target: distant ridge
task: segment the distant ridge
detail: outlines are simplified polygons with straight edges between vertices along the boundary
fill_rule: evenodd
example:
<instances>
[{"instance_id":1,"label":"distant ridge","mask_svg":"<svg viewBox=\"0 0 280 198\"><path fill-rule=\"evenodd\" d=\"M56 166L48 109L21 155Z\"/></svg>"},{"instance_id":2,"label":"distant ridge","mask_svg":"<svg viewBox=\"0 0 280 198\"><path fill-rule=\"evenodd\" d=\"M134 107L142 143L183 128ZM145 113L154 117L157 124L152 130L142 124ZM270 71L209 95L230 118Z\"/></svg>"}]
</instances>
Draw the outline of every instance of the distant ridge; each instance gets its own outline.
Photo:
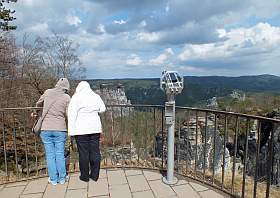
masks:
<instances>
[{"instance_id":1,"label":"distant ridge","mask_svg":"<svg viewBox=\"0 0 280 198\"><path fill-rule=\"evenodd\" d=\"M263 92L264 91L280 91L280 77L272 75L264 74L265 75L250 76L230 77L220 76L216 76L194 77L188 76L184 77L186 81L187 82L185 83L190 82L190 84L196 84L203 85L207 87L212 86L219 86L235 89L239 89L243 91Z\"/></svg>"},{"instance_id":2,"label":"distant ridge","mask_svg":"<svg viewBox=\"0 0 280 198\"><path fill-rule=\"evenodd\" d=\"M268 74L262 74L258 75L252 75L236 76L223 76L218 75L202 76L184 76L184 78L196 77L198 78L213 77L230 78L234 78L251 77L263 77L280 78L280 76ZM104 79L100 78L92 79L86 79L86 81L103 81L103 80L107 81L111 81L126 80L158 80L161 78L151 77L144 78L140 78L136 77L138 78L112 78Z\"/></svg>"},{"instance_id":3,"label":"distant ridge","mask_svg":"<svg viewBox=\"0 0 280 198\"><path fill-rule=\"evenodd\" d=\"M234 90L240 90L244 92L255 93L267 93L280 94L280 77L274 75L264 74L262 75L251 75L235 77L221 76L184 76L185 87L182 93L176 99L178 105L187 105L191 106L206 100L214 96L219 97L228 95ZM97 87L103 83L119 83L124 86L127 97L131 100L132 104L163 104L165 100L165 96L163 92L159 89L159 78L124 78L122 79L96 79L90 80L93 87Z\"/></svg>"}]
</instances>

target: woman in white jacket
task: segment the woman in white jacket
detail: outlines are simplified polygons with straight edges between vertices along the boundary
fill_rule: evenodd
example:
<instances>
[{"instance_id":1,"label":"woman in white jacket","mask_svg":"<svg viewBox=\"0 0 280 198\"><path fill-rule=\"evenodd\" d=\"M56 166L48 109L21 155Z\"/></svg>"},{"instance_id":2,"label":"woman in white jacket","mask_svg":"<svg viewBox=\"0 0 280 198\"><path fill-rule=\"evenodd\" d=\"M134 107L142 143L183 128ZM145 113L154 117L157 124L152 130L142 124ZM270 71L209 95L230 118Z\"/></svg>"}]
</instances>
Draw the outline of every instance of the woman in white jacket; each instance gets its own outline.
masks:
<instances>
[{"instance_id":1,"label":"woman in white jacket","mask_svg":"<svg viewBox=\"0 0 280 198\"><path fill-rule=\"evenodd\" d=\"M100 135L102 131L101 121L100 120L99 113L104 112L106 108L100 96L92 91L88 82L82 81L77 85L76 91L71 100L68 109L68 136L74 136L77 144L79 156L80 180L88 182L90 177L93 181L98 181L99 175L101 156L99 146ZM88 171L90 166L90 172Z\"/></svg>"}]
</instances>

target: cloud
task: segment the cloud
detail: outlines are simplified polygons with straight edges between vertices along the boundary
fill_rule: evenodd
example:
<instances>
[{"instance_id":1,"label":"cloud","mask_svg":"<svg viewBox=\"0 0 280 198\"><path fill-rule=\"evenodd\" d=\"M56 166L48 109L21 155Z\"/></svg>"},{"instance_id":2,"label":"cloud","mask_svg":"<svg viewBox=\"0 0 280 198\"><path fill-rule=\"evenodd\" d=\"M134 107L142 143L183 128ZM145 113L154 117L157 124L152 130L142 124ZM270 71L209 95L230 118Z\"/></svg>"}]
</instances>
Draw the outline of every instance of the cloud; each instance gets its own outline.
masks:
<instances>
[{"instance_id":1,"label":"cloud","mask_svg":"<svg viewBox=\"0 0 280 198\"><path fill-rule=\"evenodd\" d=\"M67 37L80 44L78 53L88 70L88 77L106 78L111 77L152 77L159 76L164 66L186 74L205 75L219 74L230 75L261 73L280 74L279 65L280 60L279 37L279 16L280 4L279 0L264 1L260 0L239 0L233 1L217 0L214 5L212 1L203 2L192 0L145 0L141 1L131 0L82 0L78 2L74 0L63 0L59 1L53 0L24 0L8 6L16 10L15 17L17 18L13 23L19 27L14 34L19 37L25 32L33 33L34 35L47 36L54 32ZM113 73L109 71L117 71Z\"/></svg>"},{"instance_id":2,"label":"cloud","mask_svg":"<svg viewBox=\"0 0 280 198\"><path fill-rule=\"evenodd\" d=\"M139 25L140 28L143 28L147 26L147 24L145 20L142 20Z\"/></svg>"},{"instance_id":3,"label":"cloud","mask_svg":"<svg viewBox=\"0 0 280 198\"><path fill-rule=\"evenodd\" d=\"M102 33L100 34L106 33L105 26L103 24L99 24L97 27L97 31L95 32L100 33Z\"/></svg>"},{"instance_id":4,"label":"cloud","mask_svg":"<svg viewBox=\"0 0 280 198\"><path fill-rule=\"evenodd\" d=\"M50 33L49 26L47 23L39 23L37 24L36 24L33 26L25 30L27 31L27 32L36 34L45 35L45 36L49 34Z\"/></svg>"},{"instance_id":5,"label":"cloud","mask_svg":"<svg viewBox=\"0 0 280 198\"><path fill-rule=\"evenodd\" d=\"M70 25L77 26L82 23L81 19L79 17L75 16L67 15L66 18L67 23Z\"/></svg>"},{"instance_id":6,"label":"cloud","mask_svg":"<svg viewBox=\"0 0 280 198\"><path fill-rule=\"evenodd\" d=\"M109 17L116 13L116 16L125 17L118 20L124 22L121 26L111 22L104 24L108 33L113 34L117 34L121 32L128 32L137 31L144 41L162 44L183 44L187 43L198 44L215 42L219 40L216 33L216 29L220 29L229 24L230 23L239 23L239 21L252 16L261 17L270 15L267 14L274 15L270 12L274 9L277 14L276 9L280 7L280 3L275 0L270 2L264 1L241 0L231 1L217 0L214 5L211 1L207 1L202 4L198 1L175 0L171 1L166 0L162 1L136 1L122 0L117 2L112 0L106 1L97 0L96 2L104 7L104 9L110 10ZM158 39L146 39L146 35L153 38L155 34ZM261 15L258 10L262 7ZM137 15L134 11L137 10Z\"/></svg>"},{"instance_id":7,"label":"cloud","mask_svg":"<svg viewBox=\"0 0 280 198\"><path fill-rule=\"evenodd\" d=\"M157 40L153 41L159 44L170 44L174 45L181 44L189 43L196 44L207 43L211 43L219 41L223 40L222 39L217 32L213 23L209 22L205 24L203 23L200 24L192 22L188 22L184 24L175 28L170 29L162 31L158 33L153 33L157 35Z\"/></svg>"},{"instance_id":8,"label":"cloud","mask_svg":"<svg viewBox=\"0 0 280 198\"><path fill-rule=\"evenodd\" d=\"M173 48L168 48L166 49L165 49L163 53L158 56L157 58L153 59L150 60L150 64L155 65L161 65L167 62L169 58L170 59L174 54L174 53L172 49Z\"/></svg>"},{"instance_id":9,"label":"cloud","mask_svg":"<svg viewBox=\"0 0 280 198\"><path fill-rule=\"evenodd\" d=\"M125 24L128 22L124 20L114 20L113 23L118 24L120 25Z\"/></svg>"},{"instance_id":10,"label":"cloud","mask_svg":"<svg viewBox=\"0 0 280 198\"><path fill-rule=\"evenodd\" d=\"M169 12L170 8L168 3L165 8L165 11L168 12Z\"/></svg>"},{"instance_id":11,"label":"cloud","mask_svg":"<svg viewBox=\"0 0 280 198\"><path fill-rule=\"evenodd\" d=\"M160 37L160 35L159 34L154 32L150 33L146 32L140 32L137 34L137 38L141 41L147 42L151 42L151 43L159 41Z\"/></svg>"},{"instance_id":12,"label":"cloud","mask_svg":"<svg viewBox=\"0 0 280 198\"><path fill-rule=\"evenodd\" d=\"M22 3L27 6L32 6L34 2L34 0L24 0Z\"/></svg>"},{"instance_id":13,"label":"cloud","mask_svg":"<svg viewBox=\"0 0 280 198\"><path fill-rule=\"evenodd\" d=\"M188 60L207 59L227 58L232 57L249 56L253 55L264 54L272 52L279 47L280 43L280 27L274 27L269 24L265 23L260 23L250 28L241 28L233 29L228 32L225 30L218 30L220 37L227 38L225 41L216 43L196 45L191 44L187 44L184 48L183 52L178 56L180 60L184 61Z\"/></svg>"},{"instance_id":14,"label":"cloud","mask_svg":"<svg viewBox=\"0 0 280 198\"><path fill-rule=\"evenodd\" d=\"M29 29L29 30L35 25L39 23L46 23L51 31L63 34L67 34L72 33L78 30L81 25L84 27L88 25L89 19L85 17L89 12L93 12L97 13L96 9L99 9L97 7L87 1L83 0L78 3L74 0L60 0L62 1L50 0L47 1L43 0L31 0L25 1L18 1L14 4L10 4L11 8L16 10L15 15L16 19L13 24L17 25L17 32L24 32ZM84 18L86 20L84 24L82 24Z\"/></svg>"},{"instance_id":15,"label":"cloud","mask_svg":"<svg viewBox=\"0 0 280 198\"><path fill-rule=\"evenodd\" d=\"M266 23L258 23L258 24L249 28L237 28L227 31L223 30L219 30L220 36L227 37L226 41L208 44L194 45L190 44L185 46L184 48L178 56L178 64L183 65L190 65L194 67L202 69L207 72L200 71L202 75L226 75L230 76L263 74L267 73L276 75L280 75L279 65L280 55L280 27L276 27Z\"/></svg>"},{"instance_id":16,"label":"cloud","mask_svg":"<svg viewBox=\"0 0 280 198\"><path fill-rule=\"evenodd\" d=\"M113 0L105 0L107 1L101 0L89 0L87 1L92 2L100 4L106 8L106 9L111 11L112 12L117 12L125 10L130 12L135 11L141 12L146 10L149 9L153 9L157 7L163 3L167 1L168 0L152 0L154 1L148 0L135 1L129 0L117 0L119 1Z\"/></svg>"},{"instance_id":17,"label":"cloud","mask_svg":"<svg viewBox=\"0 0 280 198\"><path fill-rule=\"evenodd\" d=\"M205 71L201 68L190 66L181 66L177 68L179 69L178 70L184 73L187 72L200 72Z\"/></svg>"},{"instance_id":18,"label":"cloud","mask_svg":"<svg viewBox=\"0 0 280 198\"><path fill-rule=\"evenodd\" d=\"M135 54L131 54L133 55L129 56L126 62L127 65L134 65L132 66L140 65L142 62L141 58Z\"/></svg>"}]
</instances>

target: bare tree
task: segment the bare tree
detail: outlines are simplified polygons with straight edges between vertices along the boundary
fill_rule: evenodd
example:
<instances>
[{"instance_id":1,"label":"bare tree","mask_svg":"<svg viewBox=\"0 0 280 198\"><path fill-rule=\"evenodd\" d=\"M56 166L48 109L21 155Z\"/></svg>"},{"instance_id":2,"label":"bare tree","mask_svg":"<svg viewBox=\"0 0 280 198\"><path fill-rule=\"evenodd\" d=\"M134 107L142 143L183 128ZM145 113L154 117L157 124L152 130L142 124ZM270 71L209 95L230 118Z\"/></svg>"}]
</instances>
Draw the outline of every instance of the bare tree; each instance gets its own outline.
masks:
<instances>
[{"instance_id":1,"label":"bare tree","mask_svg":"<svg viewBox=\"0 0 280 198\"><path fill-rule=\"evenodd\" d=\"M7 32L0 31L0 67L1 77L13 76L15 73L16 52L15 38L10 34Z\"/></svg>"},{"instance_id":2,"label":"bare tree","mask_svg":"<svg viewBox=\"0 0 280 198\"><path fill-rule=\"evenodd\" d=\"M22 44L20 47L20 61L22 78L26 79L27 83L33 88L35 89L37 93L42 94L46 88L52 87L59 77L66 77L70 79L70 80L83 78L85 73L85 70L80 61L78 55L77 50L79 46L72 41L67 38L68 37L59 36L55 34L51 37L41 38L43 37L37 37L32 39L32 36L25 34L23 37Z\"/></svg>"},{"instance_id":3,"label":"bare tree","mask_svg":"<svg viewBox=\"0 0 280 198\"><path fill-rule=\"evenodd\" d=\"M42 94L48 88L53 87L59 77L66 77L72 80L84 78L85 69L82 65L77 52L79 46L73 41L65 37L54 34L54 36L45 38L43 37L33 37L35 36L25 34L22 39L22 43L20 45L16 46L14 37L7 33L1 33L0 37L0 89L1 105L6 107L20 105L30 105L30 103L34 104L34 100L38 99L38 96Z\"/></svg>"},{"instance_id":4,"label":"bare tree","mask_svg":"<svg viewBox=\"0 0 280 198\"><path fill-rule=\"evenodd\" d=\"M38 37L33 40L30 39L31 35L24 34L22 41L22 45L20 47L20 51L19 62L21 69L21 77L27 81L25 82L31 86L31 87L35 89L38 94L43 94L45 88L50 86L55 81L55 77L50 73L49 68L46 64L45 62L44 51L45 48L43 40L41 37Z\"/></svg>"},{"instance_id":5,"label":"bare tree","mask_svg":"<svg viewBox=\"0 0 280 198\"><path fill-rule=\"evenodd\" d=\"M51 37L49 37L45 39L44 40L45 51L47 56L46 62L52 69L54 74L57 78L62 77L66 77L70 79L76 79L84 77L85 72L85 68L83 67L81 62L77 54L78 49L79 45L75 43L75 42L64 36L60 36L60 35L55 34Z\"/></svg>"},{"instance_id":6,"label":"bare tree","mask_svg":"<svg viewBox=\"0 0 280 198\"><path fill-rule=\"evenodd\" d=\"M1 106L5 104L8 107L11 95L11 90L13 87L14 80L15 80L17 76L16 73L16 65L15 67L16 61L16 50L15 39L12 35L7 32L0 31L0 81L1 86L0 88Z\"/></svg>"}]
</instances>

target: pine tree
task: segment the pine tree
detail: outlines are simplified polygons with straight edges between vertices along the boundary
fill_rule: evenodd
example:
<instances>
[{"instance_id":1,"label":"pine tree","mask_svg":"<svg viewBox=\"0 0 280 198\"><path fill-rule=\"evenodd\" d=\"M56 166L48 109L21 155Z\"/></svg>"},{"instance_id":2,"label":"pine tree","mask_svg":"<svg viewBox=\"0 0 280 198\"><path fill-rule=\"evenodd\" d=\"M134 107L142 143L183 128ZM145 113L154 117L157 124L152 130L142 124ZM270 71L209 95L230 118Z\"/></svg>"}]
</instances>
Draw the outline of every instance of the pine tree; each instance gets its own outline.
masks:
<instances>
[{"instance_id":1,"label":"pine tree","mask_svg":"<svg viewBox=\"0 0 280 198\"><path fill-rule=\"evenodd\" d=\"M12 2L13 3L17 2L17 0L0 0L0 29L4 30L5 31L12 30L16 29L16 26L8 24L10 22L16 19L16 18L12 16L15 12L15 10L7 9L5 6L5 4Z\"/></svg>"}]
</instances>

